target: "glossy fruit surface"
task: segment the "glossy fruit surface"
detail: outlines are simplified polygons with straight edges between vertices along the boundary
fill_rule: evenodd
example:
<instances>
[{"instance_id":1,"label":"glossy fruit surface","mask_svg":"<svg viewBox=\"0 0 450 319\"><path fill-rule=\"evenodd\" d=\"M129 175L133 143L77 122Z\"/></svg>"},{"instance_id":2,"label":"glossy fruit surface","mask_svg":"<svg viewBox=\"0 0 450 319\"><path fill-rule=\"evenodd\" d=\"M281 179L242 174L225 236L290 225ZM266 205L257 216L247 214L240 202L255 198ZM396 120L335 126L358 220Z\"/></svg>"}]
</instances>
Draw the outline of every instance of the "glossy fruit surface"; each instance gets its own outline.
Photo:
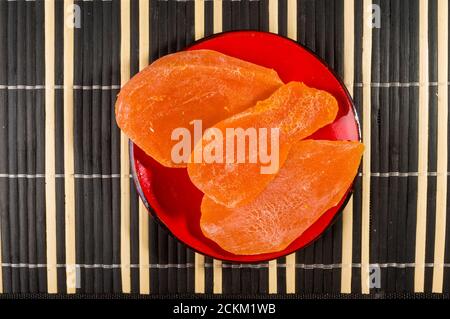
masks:
<instances>
[{"instance_id":1,"label":"glossy fruit surface","mask_svg":"<svg viewBox=\"0 0 450 319\"><path fill-rule=\"evenodd\" d=\"M254 200L245 205L234 208L228 208L217 203L205 196L202 201L200 222L203 233L227 251L239 255L251 255L281 251L297 238L316 221L324 212L338 204L352 182L356 174L364 148L360 142L334 141L304 140L292 145L285 163L276 176Z\"/></svg>"},{"instance_id":2,"label":"glossy fruit surface","mask_svg":"<svg viewBox=\"0 0 450 319\"><path fill-rule=\"evenodd\" d=\"M325 91L311 88L300 82L291 82L280 87L268 99L258 102L255 106L237 114L218 123L203 135L202 142L197 144L193 154L206 154L201 162L195 162L193 155L188 166L188 173L194 185L216 202L231 208L250 202L260 193L275 176L283 165L292 144L312 134L324 126L333 122L338 111L338 105L336 99Z\"/></svg>"},{"instance_id":3,"label":"glossy fruit surface","mask_svg":"<svg viewBox=\"0 0 450 319\"><path fill-rule=\"evenodd\" d=\"M271 95L282 83L275 71L210 50L197 50L195 51L183 51L162 57L147 67L127 82L121 90L116 103L116 120L120 128L129 138L149 155L163 165L170 167L185 167L186 163L173 160L172 153L173 146L177 143L177 136L171 137L175 129L187 129L190 133L191 144L195 143L193 120L201 120L203 128L207 128L228 117L252 106L258 101Z\"/></svg>"}]
</instances>

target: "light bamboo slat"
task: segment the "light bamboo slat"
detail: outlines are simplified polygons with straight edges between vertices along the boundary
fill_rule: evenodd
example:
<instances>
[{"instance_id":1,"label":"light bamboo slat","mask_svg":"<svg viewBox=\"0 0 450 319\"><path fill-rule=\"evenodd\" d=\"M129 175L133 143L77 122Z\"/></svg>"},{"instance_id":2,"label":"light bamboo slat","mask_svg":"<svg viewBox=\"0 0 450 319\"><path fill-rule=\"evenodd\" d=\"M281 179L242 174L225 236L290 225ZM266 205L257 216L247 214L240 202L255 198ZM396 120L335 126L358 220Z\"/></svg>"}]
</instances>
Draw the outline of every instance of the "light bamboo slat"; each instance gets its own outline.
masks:
<instances>
[{"instance_id":1,"label":"light bamboo slat","mask_svg":"<svg viewBox=\"0 0 450 319\"><path fill-rule=\"evenodd\" d=\"M130 170L129 155L129 148L128 139L125 134L121 131L120 152L120 169L121 173L120 178L121 200L121 221L120 232L121 244L120 248L121 262L121 271L122 293L131 293L131 271L130 267L131 261L130 244L131 246L130 231L130 179L129 174ZM130 78L130 0L121 0L121 42L120 55L121 71L120 79L122 87Z\"/></svg>"},{"instance_id":2,"label":"light bamboo slat","mask_svg":"<svg viewBox=\"0 0 450 319\"><path fill-rule=\"evenodd\" d=\"M297 0L288 0L287 5L287 34L290 39L297 41ZM286 257L286 293L296 293L296 254L292 253Z\"/></svg>"},{"instance_id":3,"label":"light bamboo slat","mask_svg":"<svg viewBox=\"0 0 450 319\"><path fill-rule=\"evenodd\" d=\"M353 232L353 198L350 198L343 212L342 246L341 291L343 293L351 293L352 264ZM348 0L344 2L344 81L351 95L353 95L354 69L354 0Z\"/></svg>"},{"instance_id":4,"label":"light bamboo slat","mask_svg":"<svg viewBox=\"0 0 450 319\"><path fill-rule=\"evenodd\" d=\"M370 186L371 168L370 164L371 144L371 86L366 84L363 88L363 141L365 146L365 150L363 158L363 169L362 218L361 241L361 292L367 295L370 291L369 286L369 262L370 240ZM366 10L371 8L372 0L364 0L363 6L364 10L363 42L362 63L362 73L363 83L371 83L372 42L372 28L369 23L371 14L371 10Z\"/></svg>"},{"instance_id":5,"label":"light bamboo slat","mask_svg":"<svg viewBox=\"0 0 450 319\"><path fill-rule=\"evenodd\" d=\"M46 214L46 243L47 265L47 289L49 293L57 293L57 270L56 266L57 262L56 243L56 199L55 195L56 191L55 178L55 119L54 110L55 106L54 91L55 80L54 76L55 70L55 40L54 36L55 32L55 22L54 1L45 1L44 13L45 35L45 124L45 180Z\"/></svg>"},{"instance_id":6,"label":"light bamboo slat","mask_svg":"<svg viewBox=\"0 0 450 319\"><path fill-rule=\"evenodd\" d=\"M297 0L288 0L287 5L287 36L291 39L295 41L297 41Z\"/></svg>"},{"instance_id":7,"label":"light bamboo slat","mask_svg":"<svg viewBox=\"0 0 450 319\"><path fill-rule=\"evenodd\" d=\"M437 183L436 206L435 237L434 260L434 265L432 291L435 293L442 293L443 289L444 259L445 253L447 201L447 172L448 150L448 75L448 0L438 0L438 70L438 114L437 143Z\"/></svg>"},{"instance_id":8,"label":"light bamboo slat","mask_svg":"<svg viewBox=\"0 0 450 319\"><path fill-rule=\"evenodd\" d=\"M418 151L418 181L417 204L416 235L415 260L414 292L424 292L425 263L426 235L427 205L427 197L428 145L429 101L429 89L427 85L419 85L419 92ZM428 0L421 0L419 3L419 77L419 83L424 84L429 82L428 39Z\"/></svg>"},{"instance_id":9,"label":"light bamboo slat","mask_svg":"<svg viewBox=\"0 0 450 319\"><path fill-rule=\"evenodd\" d=\"M150 270L149 265L150 261L149 242L149 215L147 210L142 201L143 200L139 200L139 268L140 294L150 294ZM148 0L140 0L139 3L139 70L141 70L147 66L149 62L150 50L149 22L150 16L150 4Z\"/></svg>"}]
</instances>

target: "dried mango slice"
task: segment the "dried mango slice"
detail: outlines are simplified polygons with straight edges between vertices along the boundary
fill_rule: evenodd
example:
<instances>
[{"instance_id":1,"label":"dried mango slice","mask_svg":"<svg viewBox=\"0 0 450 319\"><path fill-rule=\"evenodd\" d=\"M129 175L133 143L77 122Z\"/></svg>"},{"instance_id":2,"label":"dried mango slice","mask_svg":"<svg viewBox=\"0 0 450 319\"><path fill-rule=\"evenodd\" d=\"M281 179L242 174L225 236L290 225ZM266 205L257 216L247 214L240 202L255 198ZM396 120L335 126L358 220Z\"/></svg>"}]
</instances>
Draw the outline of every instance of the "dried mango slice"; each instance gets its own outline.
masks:
<instances>
[{"instance_id":1,"label":"dried mango slice","mask_svg":"<svg viewBox=\"0 0 450 319\"><path fill-rule=\"evenodd\" d=\"M203 234L215 242L224 249L236 255L251 255L281 251L296 239L320 217L324 212L338 204L351 184L356 174L364 148L360 142L303 140L293 145L285 163L276 177L256 199L248 204L232 209L222 206L204 195L201 207L202 214L200 223Z\"/></svg>"},{"instance_id":2,"label":"dried mango slice","mask_svg":"<svg viewBox=\"0 0 450 319\"><path fill-rule=\"evenodd\" d=\"M173 130L177 128L185 128L189 130L193 139L193 131L192 120L202 120L203 128L208 128L225 118L240 112L252 106L259 100L264 99L283 84L275 71L210 50L194 50L181 52L165 56L156 61L132 78L121 90L116 103L116 120L118 125L129 138L148 154L164 166L175 167L185 167L186 163L173 161L171 155L172 147L178 142L171 139ZM185 154L186 162L189 158L190 151Z\"/></svg>"},{"instance_id":3,"label":"dried mango slice","mask_svg":"<svg viewBox=\"0 0 450 319\"><path fill-rule=\"evenodd\" d=\"M196 145L188 167L188 173L193 183L210 198L221 204L231 208L247 203L255 198L267 185L274 177L286 159L289 150L293 142L304 138L310 135L320 128L334 121L338 111L338 105L336 99L327 92L309 87L299 82L291 82L277 89L268 99L259 102L253 107L224 120L205 132L201 142ZM217 157L218 147L212 152L208 152L218 135L222 137L221 150L221 154ZM194 158L199 153L205 155L196 157L204 160L199 161ZM244 149L243 160L238 160L238 155L242 155ZM234 128L235 135L228 133ZM278 139L274 130L278 130ZM245 143L245 148L238 149ZM207 158L216 157L211 160Z\"/></svg>"}]
</instances>

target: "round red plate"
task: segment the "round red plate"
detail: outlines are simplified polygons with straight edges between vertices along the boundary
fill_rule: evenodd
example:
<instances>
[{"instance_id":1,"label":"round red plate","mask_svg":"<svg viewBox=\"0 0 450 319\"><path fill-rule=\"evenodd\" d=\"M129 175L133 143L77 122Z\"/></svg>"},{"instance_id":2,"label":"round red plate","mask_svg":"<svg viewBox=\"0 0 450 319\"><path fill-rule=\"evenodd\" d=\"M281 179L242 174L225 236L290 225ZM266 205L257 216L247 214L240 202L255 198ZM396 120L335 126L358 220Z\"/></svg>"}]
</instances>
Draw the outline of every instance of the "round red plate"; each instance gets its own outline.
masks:
<instances>
[{"instance_id":1,"label":"round red plate","mask_svg":"<svg viewBox=\"0 0 450 319\"><path fill-rule=\"evenodd\" d=\"M134 179L140 196L151 213L176 237L184 243L200 253L218 259L239 262L261 262L287 255L307 245L315 239L327 228L351 194L351 188L337 206L329 210L314 224L290 245L285 250L275 253L245 256L235 255L225 251L202 234L199 223L200 217L200 205L203 194L192 184L185 169L163 167L147 155L135 145L131 144L130 151ZM292 41L274 34L254 31L239 31L219 34L199 41L186 50L211 49L238 58L276 70L282 80L286 83L290 81L301 81L309 86L328 91L337 98L339 105L339 113L335 122L315 133L311 138L333 140L360 140L358 119L350 97L344 86L332 71L316 56L312 52Z\"/></svg>"}]
</instances>

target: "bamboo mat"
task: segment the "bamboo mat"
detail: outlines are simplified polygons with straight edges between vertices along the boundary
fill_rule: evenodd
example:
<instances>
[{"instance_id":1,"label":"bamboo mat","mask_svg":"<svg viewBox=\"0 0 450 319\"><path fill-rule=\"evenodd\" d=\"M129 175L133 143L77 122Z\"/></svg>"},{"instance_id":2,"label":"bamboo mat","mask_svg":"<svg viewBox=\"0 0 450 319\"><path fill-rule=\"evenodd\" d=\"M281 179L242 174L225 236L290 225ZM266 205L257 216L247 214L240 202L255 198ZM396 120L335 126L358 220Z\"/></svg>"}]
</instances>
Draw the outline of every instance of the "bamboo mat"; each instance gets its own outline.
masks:
<instances>
[{"instance_id":1,"label":"bamboo mat","mask_svg":"<svg viewBox=\"0 0 450 319\"><path fill-rule=\"evenodd\" d=\"M21 1L0 1L0 264L0 293L139 293L143 294L202 293L252 295L259 294L356 294L450 292L450 230L448 180L448 93L449 75L448 24L449 10L447 0L267 0L165 1L161 0ZM335 223L313 244L295 254L266 263L241 265L218 261L195 253L180 243L148 216L139 200L130 176L128 141L119 131L114 120L114 103L121 86L142 68L159 57L182 49L200 38L224 31L242 29L270 31L293 39L315 51L342 77L353 97L359 114L366 151L352 198ZM378 7L381 21L377 26Z\"/></svg>"}]
</instances>

